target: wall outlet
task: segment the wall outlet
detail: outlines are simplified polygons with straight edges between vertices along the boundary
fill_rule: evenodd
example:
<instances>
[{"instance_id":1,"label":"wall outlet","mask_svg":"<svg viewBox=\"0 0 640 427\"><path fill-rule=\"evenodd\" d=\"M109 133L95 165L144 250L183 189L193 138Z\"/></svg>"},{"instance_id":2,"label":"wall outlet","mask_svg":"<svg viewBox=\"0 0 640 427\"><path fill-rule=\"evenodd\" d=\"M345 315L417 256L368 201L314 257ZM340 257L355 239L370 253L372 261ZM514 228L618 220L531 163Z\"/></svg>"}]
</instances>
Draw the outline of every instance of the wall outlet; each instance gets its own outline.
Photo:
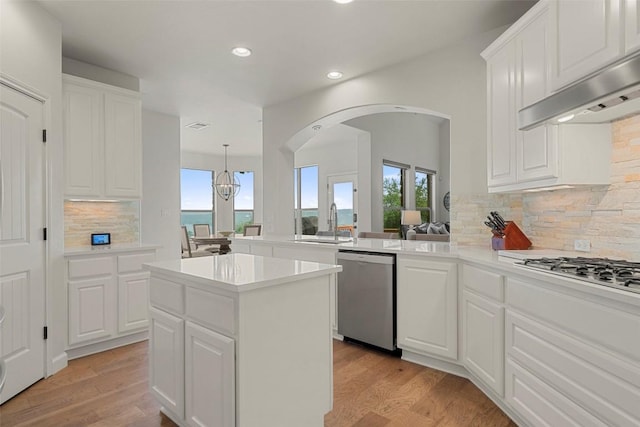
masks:
<instances>
[{"instance_id":1,"label":"wall outlet","mask_svg":"<svg viewBox=\"0 0 640 427\"><path fill-rule=\"evenodd\" d=\"M576 239L578 240L574 240L574 248L576 251L589 252L590 252L591 245L590 244L590 240L584 240Z\"/></svg>"}]
</instances>

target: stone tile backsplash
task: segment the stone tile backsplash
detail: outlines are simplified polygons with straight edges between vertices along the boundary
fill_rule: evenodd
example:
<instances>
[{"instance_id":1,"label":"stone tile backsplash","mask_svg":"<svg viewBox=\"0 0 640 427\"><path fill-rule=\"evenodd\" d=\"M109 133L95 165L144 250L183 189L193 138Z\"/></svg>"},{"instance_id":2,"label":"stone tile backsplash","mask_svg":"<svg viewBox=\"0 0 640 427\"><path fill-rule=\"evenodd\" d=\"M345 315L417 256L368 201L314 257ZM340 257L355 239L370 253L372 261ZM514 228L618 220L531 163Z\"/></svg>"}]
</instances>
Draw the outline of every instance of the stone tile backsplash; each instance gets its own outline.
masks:
<instances>
[{"instance_id":1,"label":"stone tile backsplash","mask_svg":"<svg viewBox=\"0 0 640 427\"><path fill-rule=\"evenodd\" d=\"M605 256L640 261L640 115L613 122L612 131L612 169L611 184L607 186L584 187L544 192L507 195L496 195L488 194L458 197L452 196L452 240L462 244L473 244L490 245L490 232L482 223L490 210L498 210L505 218L515 220L532 242L535 248L573 250L575 239L586 239L591 241L591 251L588 256Z\"/></svg>"},{"instance_id":2,"label":"stone tile backsplash","mask_svg":"<svg viewBox=\"0 0 640 427\"><path fill-rule=\"evenodd\" d=\"M65 248L70 248L90 245L90 234L98 232L111 232L111 239L113 244L132 243L139 243L140 217L140 201L97 202L79 201L65 201L64 210Z\"/></svg>"}]
</instances>

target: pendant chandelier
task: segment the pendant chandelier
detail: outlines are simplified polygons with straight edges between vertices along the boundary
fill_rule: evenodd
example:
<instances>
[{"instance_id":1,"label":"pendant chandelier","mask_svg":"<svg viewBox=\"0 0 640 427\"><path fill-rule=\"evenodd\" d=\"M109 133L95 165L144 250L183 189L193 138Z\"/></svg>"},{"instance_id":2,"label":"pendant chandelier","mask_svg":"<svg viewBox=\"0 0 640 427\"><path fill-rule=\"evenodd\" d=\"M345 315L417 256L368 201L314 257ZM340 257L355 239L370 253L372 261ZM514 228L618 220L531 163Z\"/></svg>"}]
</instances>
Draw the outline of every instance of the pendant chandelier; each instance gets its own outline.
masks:
<instances>
[{"instance_id":1,"label":"pendant chandelier","mask_svg":"<svg viewBox=\"0 0 640 427\"><path fill-rule=\"evenodd\" d=\"M225 167L224 172L217 175L215 185L215 189L220 197L227 201L233 196L237 195L240 189L240 185L238 181L235 176L230 174L227 169L227 148L230 144L223 144L225 152L224 156L225 160Z\"/></svg>"}]
</instances>

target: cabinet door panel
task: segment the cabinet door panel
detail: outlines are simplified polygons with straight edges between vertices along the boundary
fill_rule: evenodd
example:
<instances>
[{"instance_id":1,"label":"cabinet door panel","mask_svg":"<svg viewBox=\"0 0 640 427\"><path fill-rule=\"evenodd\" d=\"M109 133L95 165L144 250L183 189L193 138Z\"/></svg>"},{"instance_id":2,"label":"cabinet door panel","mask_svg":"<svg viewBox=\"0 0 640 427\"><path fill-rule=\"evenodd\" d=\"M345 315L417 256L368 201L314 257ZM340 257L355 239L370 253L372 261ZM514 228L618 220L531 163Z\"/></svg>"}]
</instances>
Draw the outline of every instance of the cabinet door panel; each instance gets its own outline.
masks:
<instances>
[{"instance_id":1,"label":"cabinet door panel","mask_svg":"<svg viewBox=\"0 0 640 427\"><path fill-rule=\"evenodd\" d=\"M397 303L398 323L397 338L399 347L414 350L425 353L457 359L457 284L456 263L427 262L419 260L399 258L397 272Z\"/></svg>"},{"instance_id":2,"label":"cabinet door panel","mask_svg":"<svg viewBox=\"0 0 640 427\"><path fill-rule=\"evenodd\" d=\"M639 49L640 47L640 9L638 6L638 0L625 0L625 14L626 19L625 26L626 31L625 34L625 54L629 54Z\"/></svg>"},{"instance_id":3,"label":"cabinet door panel","mask_svg":"<svg viewBox=\"0 0 640 427\"><path fill-rule=\"evenodd\" d=\"M152 307L150 311L150 317L149 384L152 393L160 402L164 406L180 418L184 419L184 320Z\"/></svg>"},{"instance_id":4,"label":"cabinet door panel","mask_svg":"<svg viewBox=\"0 0 640 427\"><path fill-rule=\"evenodd\" d=\"M622 54L621 44L620 17L620 0L583 0L579 1L551 1L551 39L555 41L552 46L552 90L557 90L568 85L613 61Z\"/></svg>"},{"instance_id":5,"label":"cabinet door panel","mask_svg":"<svg viewBox=\"0 0 640 427\"><path fill-rule=\"evenodd\" d=\"M135 274L121 275L118 280L118 332L125 332L138 329L143 328L148 326L149 284L149 273L145 272Z\"/></svg>"},{"instance_id":6,"label":"cabinet door panel","mask_svg":"<svg viewBox=\"0 0 640 427\"><path fill-rule=\"evenodd\" d=\"M106 186L105 190L106 196L135 197L140 197L141 165L141 116L140 101L134 98L107 93L105 97L105 151L106 165L105 176Z\"/></svg>"},{"instance_id":7,"label":"cabinet door panel","mask_svg":"<svg viewBox=\"0 0 640 427\"><path fill-rule=\"evenodd\" d=\"M115 285L113 276L79 281L68 281L69 303L69 345L75 344L85 341L112 336L115 331Z\"/></svg>"},{"instance_id":8,"label":"cabinet door panel","mask_svg":"<svg viewBox=\"0 0 640 427\"><path fill-rule=\"evenodd\" d=\"M234 340L186 321L185 334L185 380L186 418L189 425L202 426L231 427L235 425L235 359Z\"/></svg>"},{"instance_id":9,"label":"cabinet door panel","mask_svg":"<svg viewBox=\"0 0 640 427\"><path fill-rule=\"evenodd\" d=\"M513 44L509 44L487 61L488 89L488 109L489 113L488 130L488 182L489 186L509 184L516 182L515 131L515 114L514 97L515 75L514 67L515 63L515 52Z\"/></svg>"},{"instance_id":10,"label":"cabinet door panel","mask_svg":"<svg viewBox=\"0 0 640 427\"><path fill-rule=\"evenodd\" d=\"M103 130L104 126L103 115L104 108L102 92L86 87L64 84L64 152L65 174L65 195L101 197L104 154L103 147Z\"/></svg>"},{"instance_id":11,"label":"cabinet door panel","mask_svg":"<svg viewBox=\"0 0 640 427\"><path fill-rule=\"evenodd\" d=\"M463 347L462 356L465 367L491 387L495 392L502 396L504 392L504 308L499 304L465 290L463 294L462 304L463 326Z\"/></svg>"}]
</instances>

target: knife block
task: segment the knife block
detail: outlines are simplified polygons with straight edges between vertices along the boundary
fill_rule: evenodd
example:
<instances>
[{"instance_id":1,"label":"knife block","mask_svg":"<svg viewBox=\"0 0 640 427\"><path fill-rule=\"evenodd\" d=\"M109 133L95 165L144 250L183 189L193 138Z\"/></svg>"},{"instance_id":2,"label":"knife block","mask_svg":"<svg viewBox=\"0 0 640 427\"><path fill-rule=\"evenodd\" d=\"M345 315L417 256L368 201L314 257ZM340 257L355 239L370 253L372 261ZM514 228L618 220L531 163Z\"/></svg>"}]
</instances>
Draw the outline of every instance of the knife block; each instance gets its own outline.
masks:
<instances>
[{"instance_id":1,"label":"knife block","mask_svg":"<svg viewBox=\"0 0 640 427\"><path fill-rule=\"evenodd\" d=\"M497 250L523 250L528 249L532 246L532 242L527 237L513 221L507 221L503 236L494 235L492 238L492 249Z\"/></svg>"}]
</instances>

